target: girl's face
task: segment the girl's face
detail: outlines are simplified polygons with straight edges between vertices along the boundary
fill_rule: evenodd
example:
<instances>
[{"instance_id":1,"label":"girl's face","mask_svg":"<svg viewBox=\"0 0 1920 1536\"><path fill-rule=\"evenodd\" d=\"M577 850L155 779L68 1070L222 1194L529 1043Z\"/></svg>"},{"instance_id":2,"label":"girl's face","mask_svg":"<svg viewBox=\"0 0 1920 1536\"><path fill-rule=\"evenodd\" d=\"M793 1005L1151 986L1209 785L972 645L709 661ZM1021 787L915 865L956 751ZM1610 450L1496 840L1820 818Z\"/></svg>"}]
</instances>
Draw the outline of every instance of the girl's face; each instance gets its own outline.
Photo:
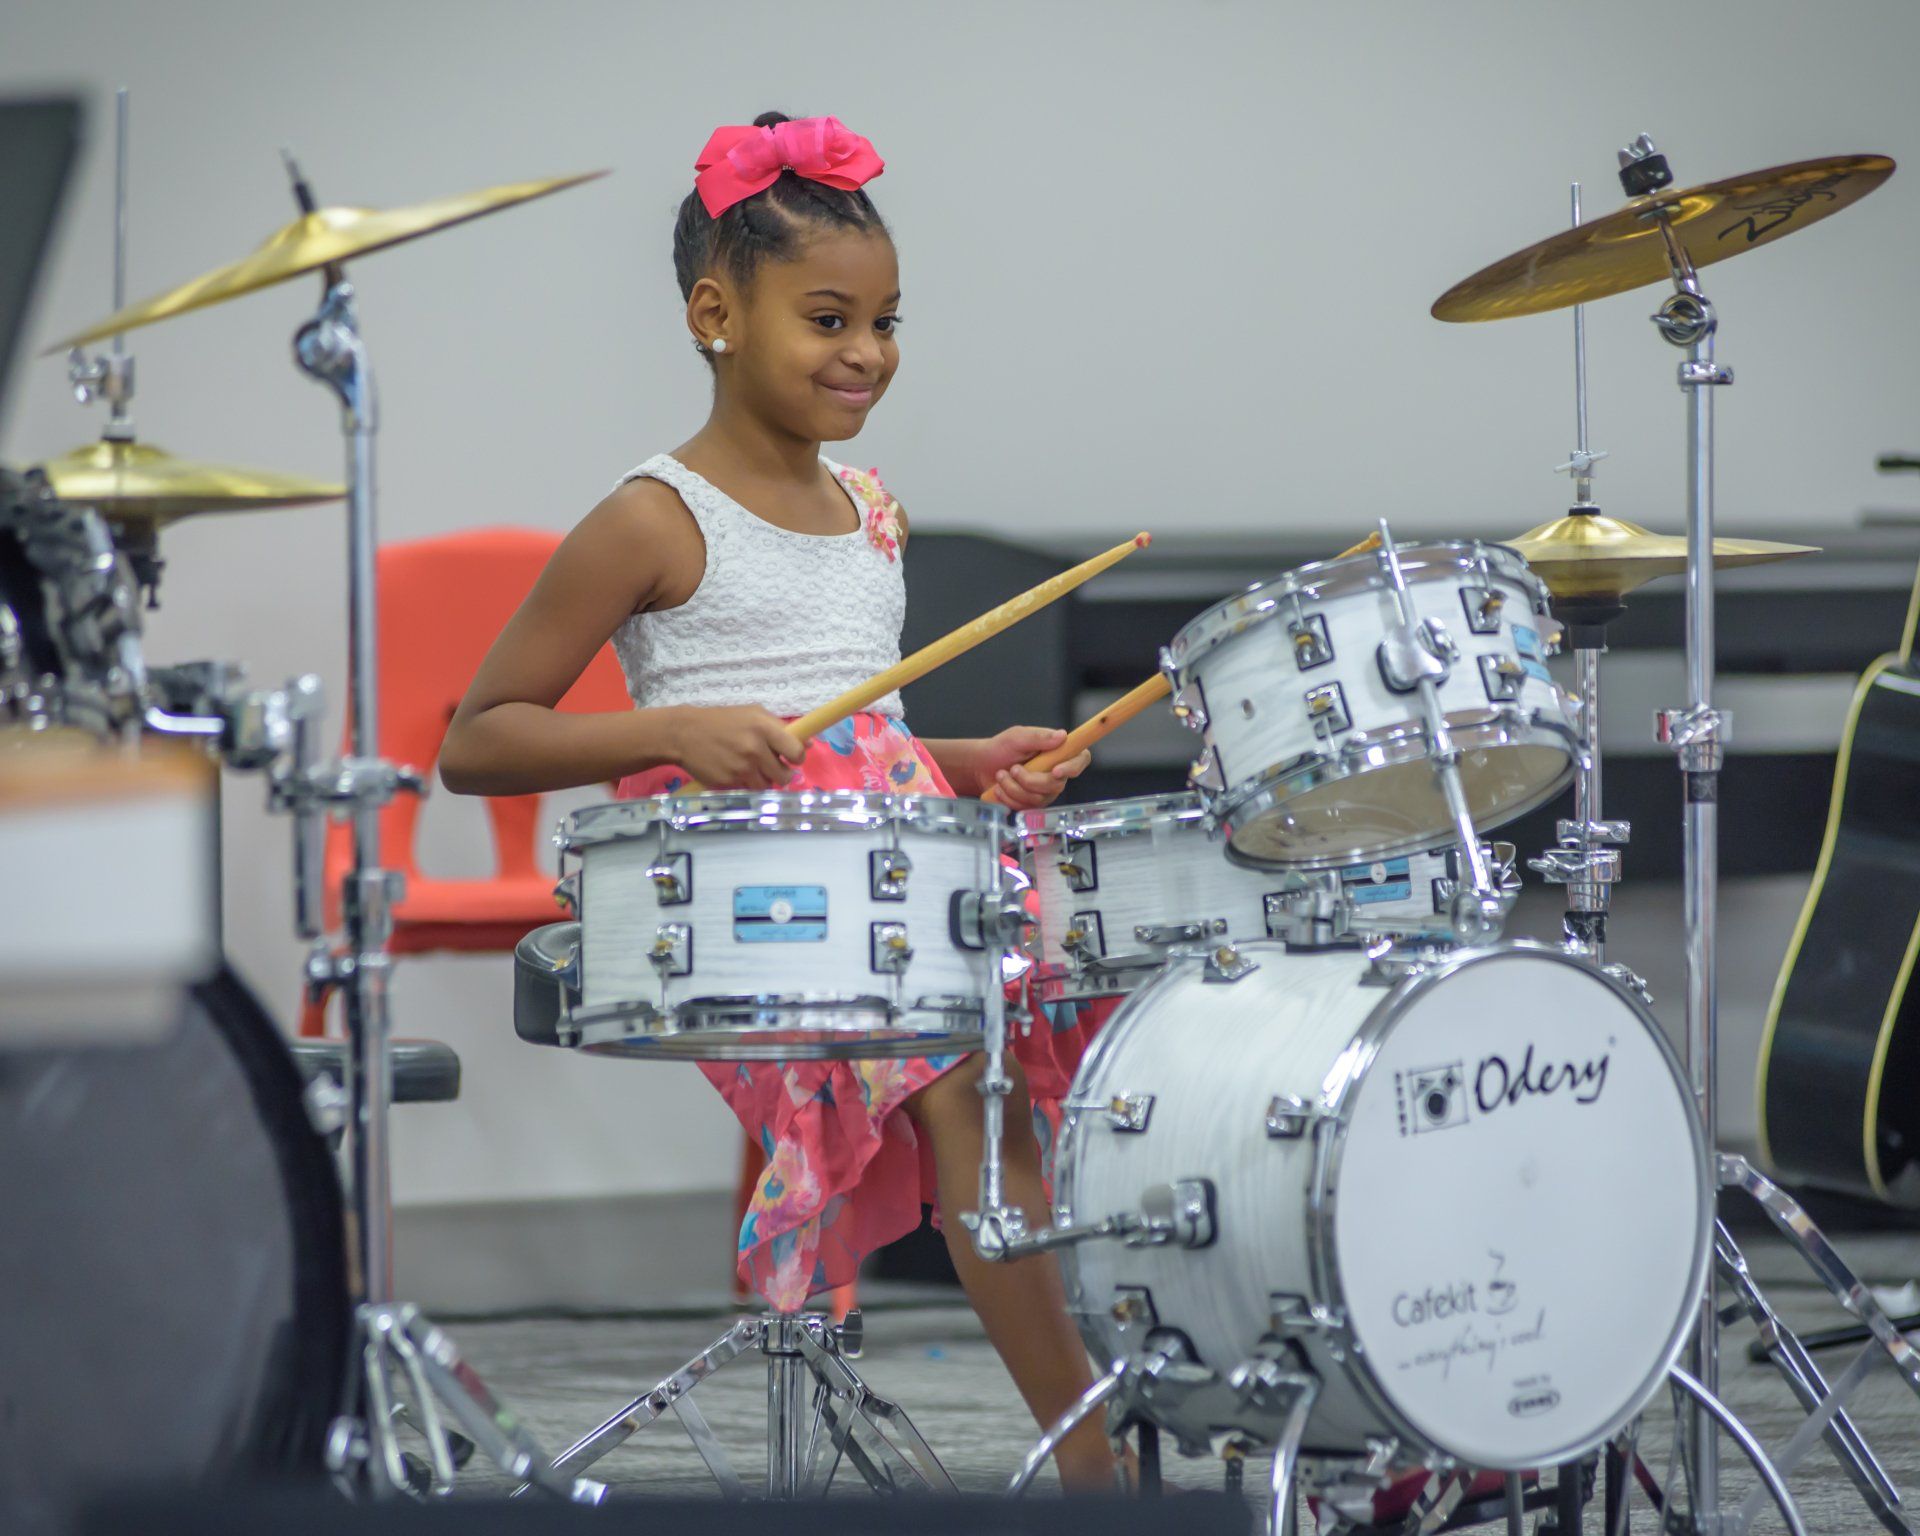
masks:
<instances>
[{"instance_id":1,"label":"girl's face","mask_svg":"<svg viewBox=\"0 0 1920 1536\"><path fill-rule=\"evenodd\" d=\"M827 231L811 237L796 260L763 262L729 330L735 355L721 365L728 384L753 410L799 437L821 441L847 440L858 434L898 367L897 312L900 298L897 256L892 241L883 234L858 231Z\"/></svg>"}]
</instances>

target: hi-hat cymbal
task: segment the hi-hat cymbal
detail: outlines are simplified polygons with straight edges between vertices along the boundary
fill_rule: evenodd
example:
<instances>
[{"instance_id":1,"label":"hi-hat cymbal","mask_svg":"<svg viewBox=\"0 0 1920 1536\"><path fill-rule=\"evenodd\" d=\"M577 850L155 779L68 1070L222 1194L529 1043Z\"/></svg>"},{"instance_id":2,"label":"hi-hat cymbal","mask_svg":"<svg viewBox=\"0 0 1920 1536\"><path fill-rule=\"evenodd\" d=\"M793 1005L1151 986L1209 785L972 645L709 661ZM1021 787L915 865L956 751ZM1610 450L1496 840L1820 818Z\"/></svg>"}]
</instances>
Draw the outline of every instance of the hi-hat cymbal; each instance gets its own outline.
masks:
<instances>
[{"instance_id":1,"label":"hi-hat cymbal","mask_svg":"<svg viewBox=\"0 0 1920 1536\"><path fill-rule=\"evenodd\" d=\"M1667 189L1630 201L1621 209L1552 236L1501 259L1453 286L1432 305L1431 314L1443 321L1482 321L1552 311L1668 279L1668 256L1656 222L1646 216L1655 207L1667 208L1670 225L1696 269L1783 237L1850 205L1885 183L1896 163L1885 155L1859 153L1793 163L1682 190Z\"/></svg>"},{"instance_id":2,"label":"hi-hat cymbal","mask_svg":"<svg viewBox=\"0 0 1920 1536\"><path fill-rule=\"evenodd\" d=\"M163 293L134 304L45 350L50 354L217 303L588 181L608 173L596 172L499 186L389 211L335 207L316 209L280 229L249 255Z\"/></svg>"},{"instance_id":3,"label":"hi-hat cymbal","mask_svg":"<svg viewBox=\"0 0 1920 1536\"><path fill-rule=\"evenodd\" d=\"M1520 553L1556 598L1591 600L1618 597L1660 577L1685 573L1688 543L1684 537L1658 535L1632 523L1600 514L1576 512L1500 542ZM1717 569L1764 563L1818 553L1818 548L1766 541L1715 538L1713 565Z\"/></svg>"},{"instance_id":4,"label":"hi-hat cymbal","mask_svg":"<svg viewBox=\"0 0 1920 1536\"><path fill-rule=\"evenodd\" d=\"M343 486L273 472L181 460L152 444L99 440L52 459L42 466L55 495L63 501L90 506L112 519L150 523L156 530L189 515L311 505L339 500L347 493Z\"/></svg>"}]
</instances>

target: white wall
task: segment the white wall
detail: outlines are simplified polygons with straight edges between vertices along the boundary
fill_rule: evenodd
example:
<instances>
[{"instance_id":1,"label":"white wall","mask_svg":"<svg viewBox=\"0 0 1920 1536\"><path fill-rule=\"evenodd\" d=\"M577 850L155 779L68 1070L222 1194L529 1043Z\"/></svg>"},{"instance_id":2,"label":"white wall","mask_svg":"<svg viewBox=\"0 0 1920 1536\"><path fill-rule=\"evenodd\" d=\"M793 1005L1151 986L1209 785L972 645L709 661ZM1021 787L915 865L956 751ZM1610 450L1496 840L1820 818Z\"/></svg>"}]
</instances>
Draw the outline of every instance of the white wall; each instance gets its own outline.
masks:
<instances>
[{"instance_id":1,"label":"white wall","mask_svg":"<svg viewBox=\"0 0 1920 1536\"><path fill-rule=\"evenodd\" d=\"M1511 533L1558 514L1572 418L1567 317L1449 328L1426 308L1454 280L1565 222L1568 180L1586 182L1589 215L1614 203L1613 148L1646 129L1690 182L1830 152L1920 152L1911 85L1920 13L1904 0L1810 6L1770 1L1325 5L1250 0L932 5L903 0L504 3L13 0L0 20L0 89L78 84L95 100L94 137L34 331L42 345L109 308L112 86L134 89L131 291L140 296L234 257L289 217L277 146L294 145L323 201L390 205L518 178L610 165L610 179L367 261L354 270L383 393L383 533L394 539L498 520L566 527L625 466L688 435L703 416L702 372L685 339L668 259L671 215L707 131L766 109L836 113L875 140L892 167L874 189L903 250L906 373L851 458L882 466L923 527L964 525L1060 535L1323 527L1344 537L1381 510L1410 530ZM1875 451L1917 445L1919 164L1844 216L1706 274L1739 384L1720 399L1720 506L1728 531L1837 526L1888 495L1870 467ZM410 1200L720 1187L732 1177L732 1122L689 1071L560 1060L511 1040L504 961L408 962L398 988L404 1029L453 1039L469 1061L466 1103L399 1117L400 1190ZM243 657L262 680L315 669L339 698L343 650L340 516L324 509L186 524L169 537L166 606L150 625L154 657ZM329 400L288 366L287 339L314 296L302 283L138 334L142 433L179 453L328 475L339 460ZM1591 309L1592 417L1608 508L1670 529L1679 521L1683 424L1672 350L1655 340L1642 293ZM238 961L285 1000L298 952L287 936L285 838L244 780L231 785L229 924ZM49 359L21 378L0 451L14 461L59 452L97 431ZM439 805L431 847L442 868L471 856L472 806Z\"/></svg>"}]
</instances>

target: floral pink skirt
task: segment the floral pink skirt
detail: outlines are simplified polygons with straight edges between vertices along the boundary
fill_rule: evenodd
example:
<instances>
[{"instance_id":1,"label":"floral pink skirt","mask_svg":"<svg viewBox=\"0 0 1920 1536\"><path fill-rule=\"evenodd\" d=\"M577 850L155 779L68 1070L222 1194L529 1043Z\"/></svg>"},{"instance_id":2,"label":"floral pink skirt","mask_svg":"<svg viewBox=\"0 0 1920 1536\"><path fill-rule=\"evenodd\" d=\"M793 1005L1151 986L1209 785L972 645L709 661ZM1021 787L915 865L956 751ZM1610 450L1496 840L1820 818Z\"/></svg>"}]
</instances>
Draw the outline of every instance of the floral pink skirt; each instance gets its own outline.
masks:
<instances>
[{"instance_id":1,"label":"floral pink skirt","mask_svg":"<svg viewBox=\"0 0 1920 1536\"><path fill-rule=\"evenodd\" d=\"M779 1311L799 1310L810 1295L852 1281L865 1255L917 1228L923 1204L939 1210L930 1149L920 1144L902 1103L964 1058L950 1054L919 1058L833 1062L702 1063L701 1068L766 1155L766 1164L738 1235L738 1263L741 1280ZM951 796L953 791L930 756L899 720L863 711L810 741L799 779L805 787ZM1023 983L1007 988L1011 1050L1025 1069L1043 1168L1049 1171L1061 1106L1085 1048L1114 1005L1034 1005ZM669 793L686 780L684 771L663 767L624 779L617 791L622 799Z\"/></svg>"}]
</instances>

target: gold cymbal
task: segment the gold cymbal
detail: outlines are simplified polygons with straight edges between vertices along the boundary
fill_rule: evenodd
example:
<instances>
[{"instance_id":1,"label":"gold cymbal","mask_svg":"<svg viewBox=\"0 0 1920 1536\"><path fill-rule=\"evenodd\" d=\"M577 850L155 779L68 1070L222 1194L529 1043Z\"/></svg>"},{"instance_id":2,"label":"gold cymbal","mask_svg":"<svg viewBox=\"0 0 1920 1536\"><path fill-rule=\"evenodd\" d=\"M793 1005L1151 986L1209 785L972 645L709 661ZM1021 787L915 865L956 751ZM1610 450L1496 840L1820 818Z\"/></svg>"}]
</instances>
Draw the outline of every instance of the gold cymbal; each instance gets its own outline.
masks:
<instances>
[{"instance_id":1,"label":"gold cymbal","mask_svg":"<svg viewBox=\"0 0 1920 1536\"><path fill-rule=\"evenodd\" d=\"M1520 553L1557 599L1592 599L1616 598L1658 578L1685 573L1688 541L1681 537L1654 534L1636 524L1597 513L1573 513L1501 542ZM1818 553L1818 548L1766 541L1715 538L1713 566L1718 569L1764 563Z\"/></svg>"},{"instance_id":2,"label":"gold cymbal","mask_svg":"<svg viewBox=\"0 0 1920 1536\"><path fill-rule=\"evenodd\" d=\"M210 512L234 512L325 503L345 497L346 487L285 474L182 460L151 444L98 440L51 460L41 466L58 499L95 508L110 519L147 522L157 529L186 516Z\"/></svg>"},{"instance_id":3,"label":"gold cymbal","mask_svg":"<svg viewBox=\"0 0 1920 1536\"><path fill-rule=\"evenodd\" d=\"M576 175L505 185L392 210L329 207L307 214L280 229L249 255L163 293L134 304L46 349L46 355L217 303L603 176L605 170Z\"/></svg>"},{"instance_id":4,"label":"gold cymbal","mask_svg":"<svg viewBox=\"0 0 1920 1536\"><path fill-rule=\"evenodd\" d=\"M1875 190L1892 175L1896 162L1883 154L1857 154L1797 162L1682 190L1667 189L1631 201L1616 211L1554 235L1491 264L1450 288L1431 306L1434 317L1447 322L1501 319L1555 310L1666 280L1670 274L1666 251L1656 223L1645 216L1656 207L1666 207L1675 234L1696 269L1777 239L1841 210Z\"/></svg>"}]
</instances>

